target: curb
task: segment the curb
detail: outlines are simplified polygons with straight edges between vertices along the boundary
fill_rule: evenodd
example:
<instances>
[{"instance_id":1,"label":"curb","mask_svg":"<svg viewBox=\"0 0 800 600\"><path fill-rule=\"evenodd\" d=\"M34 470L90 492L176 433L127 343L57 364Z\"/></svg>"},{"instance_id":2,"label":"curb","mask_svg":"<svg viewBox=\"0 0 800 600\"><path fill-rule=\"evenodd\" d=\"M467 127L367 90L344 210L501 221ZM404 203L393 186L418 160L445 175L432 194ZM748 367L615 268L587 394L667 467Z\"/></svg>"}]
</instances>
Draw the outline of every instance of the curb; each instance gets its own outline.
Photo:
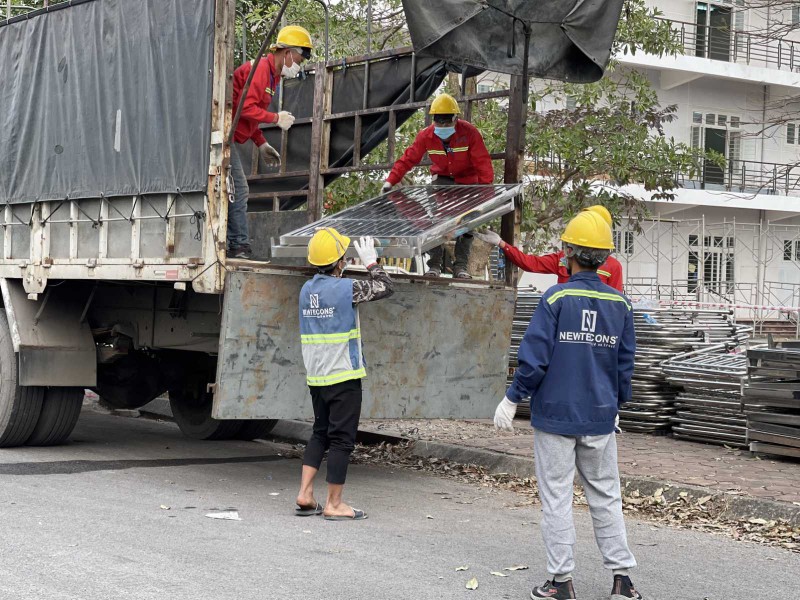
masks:
<instances>
[{"instance_id":1,"label":"curb","mask_svg":"<svg viewBox=\"0 0 800 600\"><path fill-rule=\"evenodd\" d=\"M654 479L641 476L622 475L620 479L625 495L637 491L643 496L652 496L660 489L665 499L671 502L683 497L693 500L711 496L716 499L723 498L725 504L720 516L736 519L760 518L768 520L781 519L796 527L800 525L800 507L781 502L745 496L730 495L715 489ZM415 440L374 430L359 429L356 441L366 444L412 442L411 454L421 458L438 458L461 464L474 464L484 467L494 474L503 473L525 478L534 478L534 459L451 444L422 440ZM300 421L280 420L270 434L270 439L294 443L306 443L311 435L312 428L310 423Z\"/></svg>"}]
</instances>

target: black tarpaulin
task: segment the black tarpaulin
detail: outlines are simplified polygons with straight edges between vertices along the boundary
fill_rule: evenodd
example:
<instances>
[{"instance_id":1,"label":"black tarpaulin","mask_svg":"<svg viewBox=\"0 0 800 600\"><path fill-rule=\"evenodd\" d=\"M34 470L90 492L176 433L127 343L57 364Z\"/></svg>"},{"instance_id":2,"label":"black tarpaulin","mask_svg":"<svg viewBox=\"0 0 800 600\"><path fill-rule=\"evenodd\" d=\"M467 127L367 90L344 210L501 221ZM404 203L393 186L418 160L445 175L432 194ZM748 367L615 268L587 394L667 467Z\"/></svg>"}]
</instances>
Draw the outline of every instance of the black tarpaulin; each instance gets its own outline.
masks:
<instances>
[{"instance_id":1,"label":"black tarpaulin","mask_svg":"<svg viewBox=\"0 0 800 600\"><path fill-rule=\"evenodd\" d=\"M412 60L411 54L385 60L375 61L370 64L367 106L372 108L409 103ZM363 108L365 69L363 63L334 71L333 79L332 113L342 113ZM332 120L330 140L329 166L333 168L351 165L353 157L355 120L351 118ZM286 162L286 172L307 170L310 158L312 124L295 124L289 131ZM304 80L297 79L285 83L283 109L291 112L297 118L311 117L313 109L314 77L310 76ZM443 62L431 59L416 59L414 101L424 101L432 95L445 78L447 71ZM361 156L365 156L388 137L388 112L363 116ZM261 181L250 179L250 195L266 192L307 189L308 177L286 177ZM302 205L307 199L303 196L281 198L281 210L290 210ZM265 136L273 147L280 148L280 130L272 127L265 130ZM247 142L242 156L245 172L251 173L252 142ZM398 127L414 114L415 110L396 111L396 118ZM337 175L325 175L325 185L336 179ZM257 209L260 202L251 198L248 206ZM278 111L279 107L276 98L269 110ZM268 200L262 207L271 209L272 201ZM261 172L270 173L264 167Z\"/></svg>"},{"instance_id":2,"label":"black tarpaulin","mask_svg":"<svg viewBox=\"0 0 800 600\"><path fill-rule=\"evenodd\" d=\"M522 76L525 47L524 24L528 24L531 30L528 75L580 83L594 82L600 79L608 62L624 0L436 0L402 0L408 26L417 55L443 59L451 63Z\"/></svg>"},{"instance_id":3,"label":"black tarpaulin","mask_svg":"<svg viewBox=\"0 0 800 600\"><path fill-rule=\"evenodd\" d=\"M0 202L16 203L41 200L176 192L196 192L206 189L209 157L214 0L91 0L0 26Z\"/></svg>"}]
</instances>

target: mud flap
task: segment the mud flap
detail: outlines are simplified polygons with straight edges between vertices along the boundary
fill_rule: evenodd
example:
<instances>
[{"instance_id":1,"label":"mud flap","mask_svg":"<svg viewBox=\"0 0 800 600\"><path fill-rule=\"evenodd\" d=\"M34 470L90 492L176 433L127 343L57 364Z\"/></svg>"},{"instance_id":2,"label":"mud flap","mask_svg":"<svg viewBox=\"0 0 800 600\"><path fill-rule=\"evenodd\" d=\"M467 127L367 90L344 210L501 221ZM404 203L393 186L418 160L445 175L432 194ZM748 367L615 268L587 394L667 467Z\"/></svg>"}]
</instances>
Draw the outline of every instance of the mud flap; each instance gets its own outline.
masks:
<instances>
[{"instance_id":1,"label":"mud flap","mask_svg":"<svg viewBox=\"0 0 800 600\"><path fill-rule=\"evenodd\" d=\"M489 418L505 392L508 363L508 351L515 300L514 290L477 283L443 283L409 278L397 280L393 297L360 306L363 344L368 376L364 381L363 418ZM213 414L217 419L300 419L313 417L300 346L298 307L299 292L308 276L277 271L264 273L230 272L227 277Z\"/></svg>"}]
</instances>

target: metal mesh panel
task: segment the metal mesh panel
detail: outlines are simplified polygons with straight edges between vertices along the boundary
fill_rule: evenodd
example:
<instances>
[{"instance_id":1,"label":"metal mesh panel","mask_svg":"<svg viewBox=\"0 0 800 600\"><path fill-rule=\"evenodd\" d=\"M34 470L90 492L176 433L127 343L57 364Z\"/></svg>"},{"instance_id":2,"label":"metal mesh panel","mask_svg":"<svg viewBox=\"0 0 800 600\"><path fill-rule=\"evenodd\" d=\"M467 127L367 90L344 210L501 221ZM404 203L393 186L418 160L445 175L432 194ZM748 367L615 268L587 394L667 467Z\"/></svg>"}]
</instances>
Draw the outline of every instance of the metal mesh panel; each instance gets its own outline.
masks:
<instances>
[{"instance_id":1,"label":"metal mesh panel","mask_svg":"<svg viewBox=\"0 0 800 600\"><path fill-rule=\"evenodd\" d=\"M380 255L390 257L412 257L475 228L514 209L514 197L521 193L521 184L507 185L441 186L412 186L400 188L281 236L279 246L273 246L273 256L304 256L309 240L318 229L330 227L351 238L369 235L380 240Z\"/></svg>"}]
</instances>

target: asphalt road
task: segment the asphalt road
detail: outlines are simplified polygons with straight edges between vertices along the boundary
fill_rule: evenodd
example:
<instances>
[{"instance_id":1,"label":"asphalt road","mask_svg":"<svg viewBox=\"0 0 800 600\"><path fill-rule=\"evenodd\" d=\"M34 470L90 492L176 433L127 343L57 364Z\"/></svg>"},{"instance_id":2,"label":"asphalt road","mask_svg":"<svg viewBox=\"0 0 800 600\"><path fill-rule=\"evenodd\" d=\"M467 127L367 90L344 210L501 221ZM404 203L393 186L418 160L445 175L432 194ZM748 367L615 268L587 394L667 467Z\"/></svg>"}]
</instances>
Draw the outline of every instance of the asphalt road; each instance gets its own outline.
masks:
<instances>
[{"instance_id":1,"label":"asphalt road","mask_svg":"<svg viewBox=\"0 0 800 600\"><path fill-rule=\"evenodd\" d=\"M356 506L367 510L371 518L362 522L327 522L318 517L296 518L292 513L300 466L298 459L281 456L284 446L266 443L228 442L201 443L184 439L172 424L84 413L68 447L0 449L0 599L34 600L183 599L378 600L523 599L545 576L537 507L514 508L517 497L422 474L373 466L352 466L345 496ZM800 597L800 555L722 537L628 521L629 537L640 564L633 580L651 600L766 600ZM580 599L608 598L611 583L594 545L588 513L577 510L579 540L576 588ZM236 508L242 521L214 520L205 516L211 509ZM530 565L530 570L508 572L504 579L489 574L517 564ZM468 592L464 583L477 576L479 589Z\"/></svg>"}]
</instances>

